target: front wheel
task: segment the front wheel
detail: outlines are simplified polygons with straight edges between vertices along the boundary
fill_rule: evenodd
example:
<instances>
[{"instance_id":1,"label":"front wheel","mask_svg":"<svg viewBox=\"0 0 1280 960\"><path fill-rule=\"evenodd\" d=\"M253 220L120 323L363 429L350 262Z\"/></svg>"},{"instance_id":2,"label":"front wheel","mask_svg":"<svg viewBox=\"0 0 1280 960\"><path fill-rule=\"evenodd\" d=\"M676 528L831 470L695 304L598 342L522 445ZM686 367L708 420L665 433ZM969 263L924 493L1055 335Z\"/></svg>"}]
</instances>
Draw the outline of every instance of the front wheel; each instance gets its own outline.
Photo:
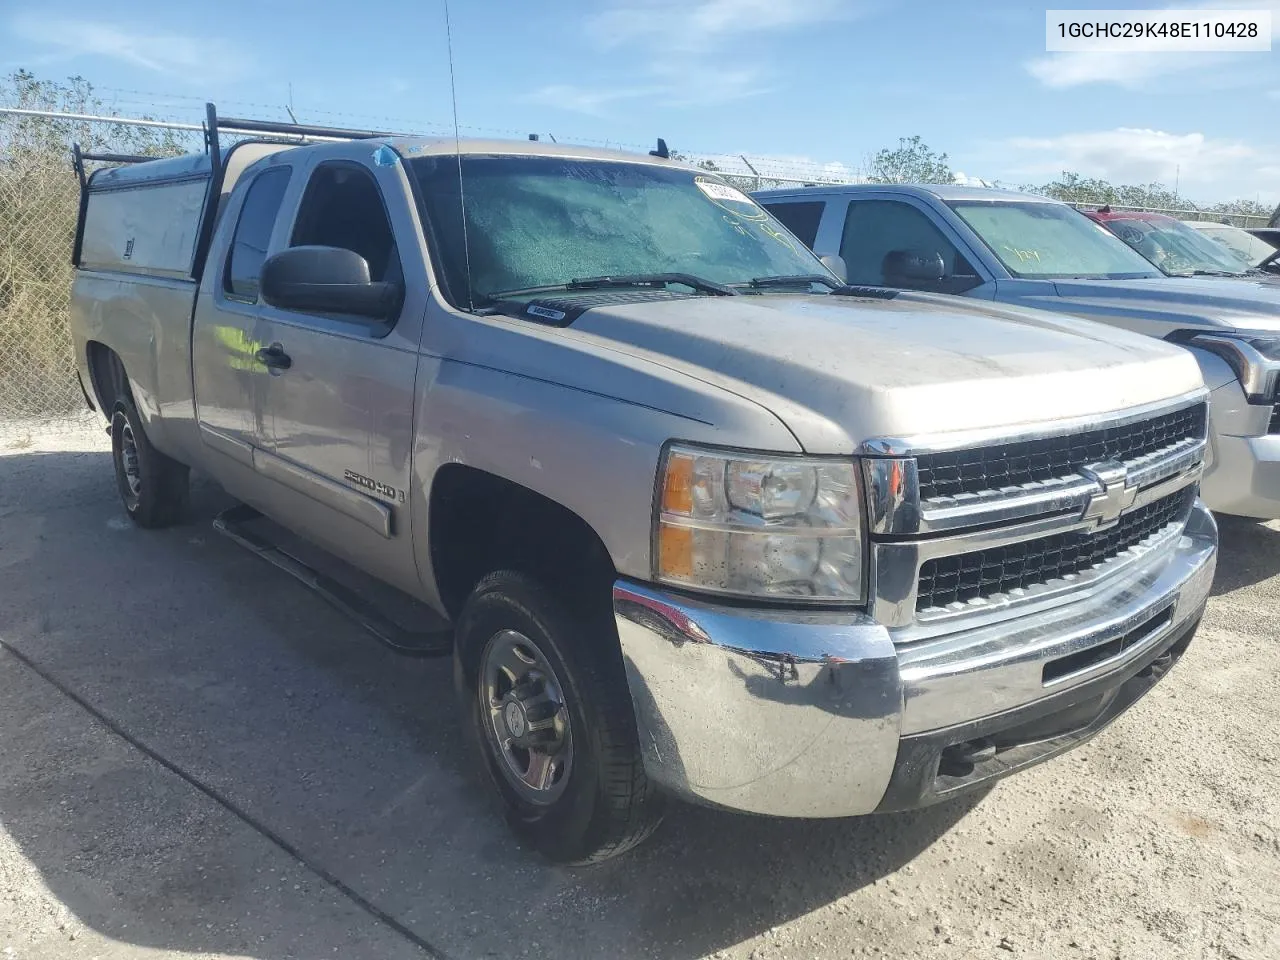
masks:
<instances>
[{"instance_id":1,"label":"front wheel","mask_svg":"<svg viewBox=\"0 0 1280 960\"><path fill-rule=\"evenodd\" d=\"M111 427L112 450L118 489L124 506L135 523L144 528L156 528L168 526L179 521L185 509L189 487L189 471L186 466L173 460L154 448L147 437L136 409L130 399L124 398L117 402L112 414Z\"/></svg>"},{"instance_id":2,"label":"front wheel","mask_svg":"<svg viewBox=\"0 0 1280 960\"><path fill-rule=\"evenodd\" d=\"M602 861L630 849L651 834L661 819L661 797L645 776L625 676L611 618L591 610L589 604L565 605L537 581L517 572L499 572L486 577L471 594L458 621L455 666L465 719L479 747L486 769L505 804L508 822L521 839L557 863L582 864Z\"/></svg>"}]
</instances>

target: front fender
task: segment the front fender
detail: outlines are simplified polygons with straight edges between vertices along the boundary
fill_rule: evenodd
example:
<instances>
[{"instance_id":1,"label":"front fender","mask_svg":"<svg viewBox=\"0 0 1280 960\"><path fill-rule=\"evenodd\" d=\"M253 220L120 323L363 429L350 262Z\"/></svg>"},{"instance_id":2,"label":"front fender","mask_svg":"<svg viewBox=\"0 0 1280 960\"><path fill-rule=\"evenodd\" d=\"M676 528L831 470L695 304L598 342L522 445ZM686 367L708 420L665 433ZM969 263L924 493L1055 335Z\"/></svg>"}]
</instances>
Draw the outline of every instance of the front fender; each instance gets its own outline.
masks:
<instances>
[{"instance_id":1,"label":"front fender","mask_svg":"<svg viewBox=\"0 0 1280 960\"><path fill-rule=\"evenodd\" d=\"M579 516L598 535L619 574L643 580L650 578L650 548L657 465L663 445L672 439L785 452L801 452L793 436L775 416L753 402L695 381L665 380L667 401L679 409L684 392L700 392L698 410L716 409L715 424L693 419L624 399L485 366L424 356L419 364L413 483L414 549L424 590L441 606L429 545L431 485L440 467L453 463L469 465L544 496Z\"/></svg>"}]
</instances>

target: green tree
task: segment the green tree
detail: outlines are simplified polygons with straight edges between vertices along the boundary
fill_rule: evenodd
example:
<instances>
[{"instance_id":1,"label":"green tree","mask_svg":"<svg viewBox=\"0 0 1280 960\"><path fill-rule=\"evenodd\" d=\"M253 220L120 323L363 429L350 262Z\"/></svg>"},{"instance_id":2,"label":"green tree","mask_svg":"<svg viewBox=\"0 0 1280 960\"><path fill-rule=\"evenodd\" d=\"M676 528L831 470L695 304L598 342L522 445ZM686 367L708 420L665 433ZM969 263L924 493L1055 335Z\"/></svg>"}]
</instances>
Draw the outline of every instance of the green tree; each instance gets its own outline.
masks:
<instances>
[{"instance_id":1,"label":"green tree","mask_svg":"<svg viewBox=\"0 0 1280 960\"><path fill-rule=\"evenodd\" d=\"M1210 212L1231 216L1269 219L1272 214L1271 208L1255 200L1238 199L1230 201L1217 203L1204 209Z\"/></svg>"},{"instance_id":2,"label":"green tree","mask_svg":"<svg viewBox=\"0 0 1280 960\"><path fill-rule=\"evenodd\" d=\"M1046 184L1025 186L1023 190L1071 203L1109 204L1127 207L1178 209L1194 209L1194 205L1179 196L1161 183L1115 185L1100 178L1087 178L1075 172L1064 171L1058 179Z\"/></svg>"},{"instance_id":3,"label":"green tree","mask_svg":"<svg viewBox=\"0 0 1280 960\"><path fill-rule=\"evenodd\" d=\"M946 153L935 153L918 135L907 138L900 138L898 147L894 149L881 149L868 162L868 179L875 183L950 183L954 181L954 174L948 163L949 158Z\"/></svg>"},{"instance_id":4,"label":"green tree","mask_svg":"<svg viewBox=\"0 0 1280 960\"><path fill-rule=\"evenodd\" d=\"M78 142L86 152L112 152L151 156L173 156L199 147L199 139L188 132L152 127L125 125L37 116L0 115L0 156L10 160L25 154L46 154L70 150L71 144ZM95 93L91 83L79 76L70 77L64 82L37 78L31 71L20 69L0 79L0 105L52 113L69 113L102 116L118 116ZM145 115L137 119L154 119Z\"/></svg>"}]
</instances>

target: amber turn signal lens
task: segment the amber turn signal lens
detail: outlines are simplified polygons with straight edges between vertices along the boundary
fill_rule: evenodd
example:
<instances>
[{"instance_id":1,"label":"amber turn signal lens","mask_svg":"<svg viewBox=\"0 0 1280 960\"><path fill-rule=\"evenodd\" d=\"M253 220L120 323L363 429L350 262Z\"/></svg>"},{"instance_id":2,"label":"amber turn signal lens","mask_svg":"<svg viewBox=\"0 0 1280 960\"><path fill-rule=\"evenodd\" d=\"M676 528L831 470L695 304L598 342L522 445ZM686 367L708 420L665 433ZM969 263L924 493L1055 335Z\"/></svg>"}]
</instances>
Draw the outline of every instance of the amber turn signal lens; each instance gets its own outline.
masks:
<instances>
[{"instance_id":1,"label":"amber turn signal lens","mask_svg":"<svg viewBox=\"0 0 1280 960\"><path fill-rule=\"evenodd\" d=\"M662 509L665 513L683 516L691 516L693 504L694 458L681 453L672 453L667 459L665 476L663 484Z\"/></svg>"},{"instance_id":2,"label":"amber turn signal lens","mask_svg":"<svg viewBox=\"0 0 1280 960\"><path fill-rule=\"evenodd\" d=\"M658 531L659 575L678 580L687 580L693 577L693 530L686 528L661 524Z\"/></svg>"}]
</instances>

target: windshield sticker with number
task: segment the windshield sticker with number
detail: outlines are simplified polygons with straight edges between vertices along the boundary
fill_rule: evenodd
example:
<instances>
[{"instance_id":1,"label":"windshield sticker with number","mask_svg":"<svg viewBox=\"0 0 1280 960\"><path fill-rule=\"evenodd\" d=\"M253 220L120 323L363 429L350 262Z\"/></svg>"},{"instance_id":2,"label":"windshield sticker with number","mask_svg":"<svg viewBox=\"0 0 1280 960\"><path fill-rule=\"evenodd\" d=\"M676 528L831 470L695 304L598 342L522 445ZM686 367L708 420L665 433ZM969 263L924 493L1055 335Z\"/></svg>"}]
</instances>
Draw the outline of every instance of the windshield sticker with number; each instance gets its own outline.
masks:
<instances>
[{"instance_id":1,"label":"windshield sticker with number","mask_svg":"<svg viewBox=\"0 0 1280 960\"><path fill-rule=\"evenodd\" d=\"M797 251L792 239L772 222L767 212L745 193L727 184L699 175L694 181L699 190L713 202L733 215L724 218L740 235L748 235L742 221L758 228L764 235L781 244L793 252Z\"/></svg>"}]
</instances>

